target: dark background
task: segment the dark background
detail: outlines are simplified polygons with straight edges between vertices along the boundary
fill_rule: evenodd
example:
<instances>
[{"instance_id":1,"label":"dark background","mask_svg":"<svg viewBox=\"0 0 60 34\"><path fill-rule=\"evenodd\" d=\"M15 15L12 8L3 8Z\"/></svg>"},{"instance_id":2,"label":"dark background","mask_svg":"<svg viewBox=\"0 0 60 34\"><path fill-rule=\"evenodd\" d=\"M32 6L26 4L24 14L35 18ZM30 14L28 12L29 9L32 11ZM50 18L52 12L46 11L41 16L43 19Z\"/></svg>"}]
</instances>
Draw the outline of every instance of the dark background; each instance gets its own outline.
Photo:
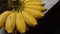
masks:
<instances>
[{"instance_id":1,"label":"dark background","mask_svg":"<svg viewBox=\"0 0 60 34\"><path fill-rule=\"evenodd\" d=\"M39 23L39 25L34 28L30 28L30 32L29 30L28 34L60 34L60 1L55 5L46 13L44 18L42 19L37 19Z\"/></svg>"},{"instance_id":2,"label":"dark background","mask_svg":"<svg viewBox=\"0 0 60 34\"><path fill-rule=\"evenodd\" d=\"M60 34L60 0L56 5L51 8L45 15L44 18L40 19L37 19L37 20L39 24L40 25L38 25L34 27L29 27L29 31L25 34ZM4 1L0 0L0 6L3 8L0 8L0 13L1 13L7 10L9 10L11 9L7 7L7 0ZM3 3L2 4L2 2L3 2Z\"/></svg>"},{"instance_id":3,"label":"dark background","mask_svg":"<svg viewBox=\"0 0 60 34\"><path fill-rule=\"evenodd\" d=\"M30 32L29 30L28 34L32 34L30 33L35 34L60 34L60 1L55 5L46 13L44 18L42 19L38 19L39 25L34 28L30 28Z\"/></svg>"}]
</instances>

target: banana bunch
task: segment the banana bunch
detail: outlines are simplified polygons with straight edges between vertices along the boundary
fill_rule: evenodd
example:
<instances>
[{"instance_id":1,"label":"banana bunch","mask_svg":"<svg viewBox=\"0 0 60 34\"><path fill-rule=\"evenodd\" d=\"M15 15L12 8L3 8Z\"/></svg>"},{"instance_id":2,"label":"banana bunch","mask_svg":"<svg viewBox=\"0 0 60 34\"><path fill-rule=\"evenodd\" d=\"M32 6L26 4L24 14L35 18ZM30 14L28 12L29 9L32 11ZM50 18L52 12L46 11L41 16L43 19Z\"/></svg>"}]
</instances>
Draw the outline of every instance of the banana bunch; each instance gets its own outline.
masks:
<instances>
[{"instance_id":1,"label":"banana bunch","mask_svg":"<svg viewBox=\"0 0 60 34\"><path fill-rule=\"evenodd\" d=\"M28 29L28 26L27 28L26 24L32 27L36 26L37 25L38 25L36 18L43 18L44 16L43 11L47 10L46 9L44 6L44 3L39 0L19 0L20 2L18 3L23 3L21 5L21 9L19 6L19 10L15 11L17 10L12 11L14 10L10 11L7 11L3 12L0 16L0 28L4 27L7 32L9 33L13 33L13 32L15 29L15 27L17 31L21 33L25 33Z\"/></svg>"}]
</instances>

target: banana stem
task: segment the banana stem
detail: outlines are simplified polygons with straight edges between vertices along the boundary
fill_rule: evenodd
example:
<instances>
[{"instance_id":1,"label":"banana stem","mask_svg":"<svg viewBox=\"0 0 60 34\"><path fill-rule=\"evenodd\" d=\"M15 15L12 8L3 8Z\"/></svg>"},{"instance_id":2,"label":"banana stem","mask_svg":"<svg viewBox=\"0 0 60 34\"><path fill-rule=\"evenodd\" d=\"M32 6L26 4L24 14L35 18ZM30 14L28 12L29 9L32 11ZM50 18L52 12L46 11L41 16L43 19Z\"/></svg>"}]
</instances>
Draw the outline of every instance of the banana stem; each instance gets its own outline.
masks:
<instances>
[{"instance_id":1,"label":"banana stem","mask_svg":"<svg viewBox=\"0 0 60 34\"><path fill-rule=\"evenodd\" d=\"M22 1L22 2L19 0L16 1L18 2L11 1L13 0L8 0L8 6L14 8L12 9L18 12L21 12L23 10L23 6L22 6L25 0ZM17 4L18 5L15 4L16 2Z\"/></svg>"},{"instance_id":2,"label":"banana stem","mask_svg":"<svg viewBox=\"0 0 60 34\"><path fill-rule=\"evenodd\" d=\"M20 1L18 1L18 12L21 12L22 8L21 4L23 3Z\"/></svg>"}]
</instances>

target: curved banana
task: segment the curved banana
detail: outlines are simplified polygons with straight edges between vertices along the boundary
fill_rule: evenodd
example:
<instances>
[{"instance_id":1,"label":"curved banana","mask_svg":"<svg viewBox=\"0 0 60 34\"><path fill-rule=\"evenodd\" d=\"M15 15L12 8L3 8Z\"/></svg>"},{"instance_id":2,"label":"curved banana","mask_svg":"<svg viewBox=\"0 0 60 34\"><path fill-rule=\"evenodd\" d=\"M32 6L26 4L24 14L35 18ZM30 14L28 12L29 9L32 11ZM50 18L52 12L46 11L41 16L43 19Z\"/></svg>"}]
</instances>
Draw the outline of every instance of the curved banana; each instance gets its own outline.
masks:
<instances>
[{"instance_id":1,"label":"curved banana","mask_svg":"<svg viewBox=\"0 0 60 34\"><path fill-rule=\"evenodd\" d=\"M38 24L35 18L25 11L22 11L23 16L26 23L31 26L34 26Z\"/></svg>"},{"instance_id":2,"label":"curved banana","mask_svg":"<svg viewBox=\"0 0 60 34\"><path fill-rule=\"evenodd\" d=\"M16 25L18 32L23 33L27 32L26 31L26 25L22 15L21 12L19 12L16 17Z\"/></svg>"},{"instance_id":3,"label":"curved banana","mask_svg":"<svg viewBox=\"0 0 60 34\"><path fill-rule=\"evenodd\" d=\"M29 2L25 3L25 5L44 5L46 3L40 2Z\"/></svg>"},{"instance_id":4,"label":"curved banana","mask_svg":"<svg viewBox=\"0 0 60 34\"><path fill-rule=\"evenodd\" d=\"M24 3L29 2L40 2L42 0L25 0Z\"/></svg>"},{"instance_id":5,"label":"curved banana","mask_svg":"<svg viewBox=\"0 0 60 34\"><path fill-rule=\"evenodd\" d=\"M31 14L33 17L38 18L42 18L44 15L41 11L33 9L27 8L26 8L23 10Z\"/></svg>"},{"instance_id":6,"label":"curved banana","mask_svg":"<svg viewBox=\"0 0 60 34\"><path fill-rule=\"evenodd\" d=\"M6 29L8 33L12 33L15 27L16 17L16 13L13 13L9 15L6 21L5 28Z\"/></svg>"},{"instance_id":7,"label":"curved banana","mask_svg":"<svg viewBox=\"0 0 60 34\"><path fill-rule=\"evenodd\" d=\"M26 5L25 8L30 8L42 11L46 10L46 8L42 6L36 5Z\"/></svg>"},{"instance_id":8,"label":"curved banana","mask_svg":"<svg viewBox=\"0 0 60 34\"><path fill-rule=\"evenodd\" d=\"M0 28L2 28L7 18L12 12L10 11L7 11L3 12L0 16Z\"/></svg>"}]
</instances>

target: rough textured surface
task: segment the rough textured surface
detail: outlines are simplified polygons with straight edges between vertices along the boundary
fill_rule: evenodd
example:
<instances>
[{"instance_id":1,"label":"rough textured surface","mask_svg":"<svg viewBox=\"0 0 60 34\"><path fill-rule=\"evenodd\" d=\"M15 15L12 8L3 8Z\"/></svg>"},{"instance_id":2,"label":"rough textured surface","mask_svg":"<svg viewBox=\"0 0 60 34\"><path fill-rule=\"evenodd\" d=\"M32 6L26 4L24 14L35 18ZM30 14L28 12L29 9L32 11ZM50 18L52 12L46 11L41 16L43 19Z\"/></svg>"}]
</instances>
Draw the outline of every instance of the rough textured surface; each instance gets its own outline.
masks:
<instances>
[{"instance_id":1,"label":"rough textured surface","mask_svg":"<svg viewBox=\"0 0 60 34\"><path fill-rule=\"evenodd\" d=\"M44 12L44 14L56 4L59 0L40 0L44 2L45 2L45 6L47 9L48 10Z\"/></svg>"}]
</instances>

